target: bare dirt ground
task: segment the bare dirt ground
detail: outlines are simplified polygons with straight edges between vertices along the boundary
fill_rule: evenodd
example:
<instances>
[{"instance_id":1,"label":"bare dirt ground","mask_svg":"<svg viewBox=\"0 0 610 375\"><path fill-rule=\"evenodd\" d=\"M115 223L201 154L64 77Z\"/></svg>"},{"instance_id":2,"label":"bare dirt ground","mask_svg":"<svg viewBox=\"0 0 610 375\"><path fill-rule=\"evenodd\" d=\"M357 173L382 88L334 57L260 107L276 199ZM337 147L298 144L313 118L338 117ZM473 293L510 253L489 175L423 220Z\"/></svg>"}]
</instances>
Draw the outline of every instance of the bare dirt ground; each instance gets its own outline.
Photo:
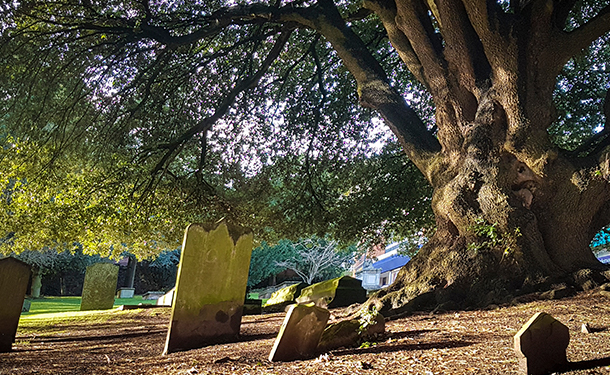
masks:
<instances>
[{"instance_id":1,"label":"bare dirt ground","mask_svg":"<svg viewBox=\"0 0 610 375\"><path fill-rule=\"evenodd\" d=\"M366 343L359 348L342 348L309 360L280 363L269 362L267 358L285 314L272 314L244 317L240 342L213 346L161 356L169 319L169 309L152 309L110 313L109 319L97 322L66 322L49 325L38 331L19 330L13 352L0 354L0 374L230 374L330 374L335 375L350 374L518 374L518 365L513 349L513 337L520 327L535 313L542 311L550 314L570 328L571 340L568 349L568 359L581 369L564 372L571 375L597 374L610 374L610 300L594 291L561 300L541 301L487 310L449 312L440 314L420 313L386 323L386 335L375 342ZM593 333L581 333L582 323L588 323L593 329Z\"/></svg>"}]
</instances>

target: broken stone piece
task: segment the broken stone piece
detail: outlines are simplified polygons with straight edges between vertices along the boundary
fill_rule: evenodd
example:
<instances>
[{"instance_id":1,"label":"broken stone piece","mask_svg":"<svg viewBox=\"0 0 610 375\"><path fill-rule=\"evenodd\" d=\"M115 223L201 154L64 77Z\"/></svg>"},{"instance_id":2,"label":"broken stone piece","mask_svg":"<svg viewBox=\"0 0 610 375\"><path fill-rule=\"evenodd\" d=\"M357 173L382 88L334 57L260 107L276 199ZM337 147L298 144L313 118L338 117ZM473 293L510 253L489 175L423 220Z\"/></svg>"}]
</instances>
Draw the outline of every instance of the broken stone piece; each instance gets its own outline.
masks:
<instances>
[{"instance_id":1,"label":"broken stone piece","mask_svg":"<svg viewBox=\"0 0 610 375\"><path fill-rule=\"evenodd\" d=\"M550 315L541 312L534 315L519 331L514 338L514 348L518 358L520 374L539 375L547 374L553 371L558 370L567 365L566 349L569 343L569 331L567 327Z\"/></svg>"}]
</instances>

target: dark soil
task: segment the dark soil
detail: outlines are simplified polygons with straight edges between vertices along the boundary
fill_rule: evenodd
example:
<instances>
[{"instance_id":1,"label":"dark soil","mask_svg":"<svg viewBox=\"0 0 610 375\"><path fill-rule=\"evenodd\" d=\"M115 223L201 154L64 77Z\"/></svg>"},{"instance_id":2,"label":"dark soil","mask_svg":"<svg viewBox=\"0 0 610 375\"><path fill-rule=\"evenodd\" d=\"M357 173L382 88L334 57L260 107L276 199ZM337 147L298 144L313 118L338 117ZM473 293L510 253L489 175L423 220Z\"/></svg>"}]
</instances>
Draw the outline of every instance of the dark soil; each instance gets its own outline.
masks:
<instances>
[{"instance_id":1,"label":"dark soil","mask_svg":"<svg viewBox=\"0 0 610 375\"><path fill-rule=\"evenodd\" d=\"M567 357L577 369L565 374L610 374L610 300L594 290L561 300L537 301L524 304L483 310L439 313L419 313L386 323L386 335L373 342L364 343L360 348L342 348L309 360L280 363L269 362L267 358L283 319L283 313L243 317L240 342L213 346L162 356L169 317L169 308L112 312L110 319L100 322L65 322L51 325L34 333L19 331L13 352L0 354L0 374L249 374L333 374L419 374L423 375L452 374L518 374L518 364L513 348L513 337L522 325L535 313L541 311L548 313L569 327L571 338ZM588 323L594 333L581 333L582 323ZM334 315L339 317L343 310L333 310Z\"/></svg>"}]
</instances>

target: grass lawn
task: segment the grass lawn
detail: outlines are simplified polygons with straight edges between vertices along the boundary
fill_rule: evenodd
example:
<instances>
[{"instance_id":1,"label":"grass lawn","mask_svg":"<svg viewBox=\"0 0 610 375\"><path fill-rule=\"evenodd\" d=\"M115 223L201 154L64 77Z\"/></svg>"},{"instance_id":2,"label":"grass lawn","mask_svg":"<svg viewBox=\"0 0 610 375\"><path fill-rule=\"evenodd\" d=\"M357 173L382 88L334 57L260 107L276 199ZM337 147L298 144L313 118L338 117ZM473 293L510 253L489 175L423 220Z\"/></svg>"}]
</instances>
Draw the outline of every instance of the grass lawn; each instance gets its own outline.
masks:
<instances>
[{"instance_id":1,"label":"grass lawn","mask_svg":"<svg viewBox=\"0 0 610 375\"><path fill-rule=\"evenodd\" d=\"M23 317L39 314L54 314L59 313L80 311L81 297L43 297L45 298L31 299L31 306L29 312L24 312L20 315ZM116 298L113 307L115 308L122 305L136 305L140 303L147 304L155 304L157 300L142 300L142 296L136 296L133 298Z\"/></svg>"}]
</instances>

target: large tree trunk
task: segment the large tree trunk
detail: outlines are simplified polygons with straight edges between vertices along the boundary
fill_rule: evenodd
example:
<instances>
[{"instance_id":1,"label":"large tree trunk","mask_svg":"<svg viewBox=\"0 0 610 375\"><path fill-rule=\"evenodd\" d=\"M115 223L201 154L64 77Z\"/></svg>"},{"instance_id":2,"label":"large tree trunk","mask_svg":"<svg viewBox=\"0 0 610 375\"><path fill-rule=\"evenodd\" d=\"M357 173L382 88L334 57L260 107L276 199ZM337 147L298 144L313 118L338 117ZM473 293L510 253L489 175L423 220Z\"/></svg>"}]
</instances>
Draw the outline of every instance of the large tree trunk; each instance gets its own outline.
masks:
<instances>
[{"instance_id":1,"label":"large tree trunk","mask_svg":"<svg viewBox=\"0 0 610 375\"><path fill-rule=\"evenodd\" d=\"M432 203L437 223L437 231L411 262L402 269L395 283L388 289L378 294L372 302L388 314L414 308L455 308L478 307L509 302L517 295L547 289L559 284L565 284L569 287L590 288L606 281L606 267L595 258L589 246L593 236L606 224L610 188L597 169L584 169L559 153L550 153L545 159L539 172L535 172L523 161L504 147L507 128L507 119L499 101L491 94L481 102L470 132L459 153L455 153L453 162L434 172L435 189Z\"/></svg>"},{"instance_id":2,"label":"large tree trunk","mask_svg":"<svg viewBox=\"0 0 610 375\"><path fill-rule=\"evenodd\" d=\"M321 3L326 16L311 24L329 40L357 81L361 104L377 110L399 139L408 155L434 187L433 208L438 226L436 233L403 270L393 285L369 301L389 314L407 308L445 306L464 307L506 302L516 295L546 288L562 283L588 287L606 281L605 268L593 255L589 245L595 233L610 222L610 172L603 142L573 157L551 143L547 131L555 119L552 97L557 75L570 58L610 29L610 5L575 31L565 32L566 19L574 2L531 1L510 3L509 12L496 3L483 0L368 0L364 5L380 18L394 47L409 70L430 92L436 105L436 135L429 130L390 85L381 68L327 0Z\"/></svg>"}]
</instances>

